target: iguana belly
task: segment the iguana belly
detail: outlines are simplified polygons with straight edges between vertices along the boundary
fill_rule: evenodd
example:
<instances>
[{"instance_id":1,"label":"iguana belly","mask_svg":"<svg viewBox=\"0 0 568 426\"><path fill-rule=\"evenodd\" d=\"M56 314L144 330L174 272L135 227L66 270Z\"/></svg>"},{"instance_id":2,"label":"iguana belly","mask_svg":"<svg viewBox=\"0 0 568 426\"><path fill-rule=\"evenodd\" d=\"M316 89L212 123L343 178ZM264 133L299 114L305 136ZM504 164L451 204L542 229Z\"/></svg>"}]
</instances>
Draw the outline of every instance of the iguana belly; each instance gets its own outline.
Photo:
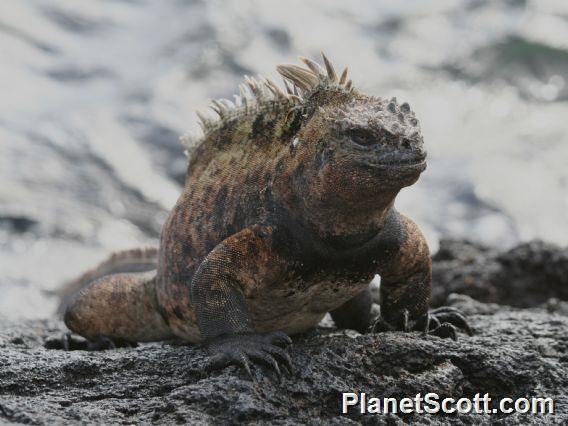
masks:
<instances>
[{"instance_id":1,"label":"iguana belly","mask_svg":"<svg viewBox=\"0 0 568 426\"><path fill-rule=\"evenodd\" d=\"M255 329L260 332L266 332L278 330L291 334L303 332L317 326L326 313L335 309L342 305L368 286L373 275L358 276L354 282L353 278L347 279L319 280L307 283L300 280L296 280L289 282L284 282L272 288L267 288L263 291L247 297L247 304Z\"/></svg>"},{"instance_id":2,"label":"iguana belly","mask_svg":"<svg viewBox=\"0 0 568 426\"><path fill-rule=\"evenodd\" d=\"M288 334L295 334L304 332L318 325L327 312L334 310L353 297L368 286L374 274L362 274L356 277L350 277L325 279L321 277L305 280L297 278L287 281L282 281L260 286L245 295L248 310L255 330L259 332L282 331ZM195 311L191 308L185 311L179 317L173 314L168 316L168 323L173 332L179 337L185 340L196 343L201 340L200 332L196 322Z\"/></svg>"}]
</instances>

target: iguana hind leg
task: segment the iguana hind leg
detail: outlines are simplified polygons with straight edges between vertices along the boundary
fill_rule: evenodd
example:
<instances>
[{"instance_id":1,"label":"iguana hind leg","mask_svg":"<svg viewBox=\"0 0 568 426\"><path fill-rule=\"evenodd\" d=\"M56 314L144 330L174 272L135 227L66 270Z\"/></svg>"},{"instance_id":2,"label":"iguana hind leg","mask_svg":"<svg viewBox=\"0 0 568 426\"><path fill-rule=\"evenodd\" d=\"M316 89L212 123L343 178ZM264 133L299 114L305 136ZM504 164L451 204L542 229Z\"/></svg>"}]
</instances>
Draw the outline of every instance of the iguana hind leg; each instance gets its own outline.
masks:
<instances>
[{"instance_id":1,"label":"iguana hind leg","mask_svg":"<svg viewBox=\"0 0 568 426\"><path fill-rule=\"evenodd\" d=\"M356 330L362 333L367 331L371 324L372 318L371 307L372 309L372 296L369 287L368 287L338 308L330 312L331 316L338 328L346 328Z\"/></svg>"},{"instance_id":2,"label":"iguana hind leg","mask_svg":"<svg viewBox=\"0 0 568 426\"><path fill-rule=\"evenodd\" d=\"M69 329L92 342L105 338L130 342L143 342L165 340L174 336L159 312L155 294L154 271L143 273L126 273L109 275L98 279L80 291L71 299L66 308L64 316L64 321Z\"/></svg>"}]
</instances>

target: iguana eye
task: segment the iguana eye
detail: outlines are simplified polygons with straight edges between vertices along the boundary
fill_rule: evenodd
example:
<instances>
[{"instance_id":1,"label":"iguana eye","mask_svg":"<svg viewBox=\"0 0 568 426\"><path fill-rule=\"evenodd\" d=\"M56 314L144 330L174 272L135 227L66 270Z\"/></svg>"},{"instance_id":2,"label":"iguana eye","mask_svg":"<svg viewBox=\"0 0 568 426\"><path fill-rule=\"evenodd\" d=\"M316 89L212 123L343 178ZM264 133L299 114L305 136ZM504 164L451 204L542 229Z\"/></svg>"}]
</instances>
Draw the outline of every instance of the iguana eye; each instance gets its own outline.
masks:
<instances>
[{"instance_id":1,"label":"iguana eye","mask_svg":"<svg viewBox=\"0 0 568 426\"><path fill-rule=\"evenodd\" d=\"M352 141L358 145L364 146L368 146L374 144L376 141L372 134L363 130L354 130L349 133L349 137Z\"/></svg>"}]
</instances>

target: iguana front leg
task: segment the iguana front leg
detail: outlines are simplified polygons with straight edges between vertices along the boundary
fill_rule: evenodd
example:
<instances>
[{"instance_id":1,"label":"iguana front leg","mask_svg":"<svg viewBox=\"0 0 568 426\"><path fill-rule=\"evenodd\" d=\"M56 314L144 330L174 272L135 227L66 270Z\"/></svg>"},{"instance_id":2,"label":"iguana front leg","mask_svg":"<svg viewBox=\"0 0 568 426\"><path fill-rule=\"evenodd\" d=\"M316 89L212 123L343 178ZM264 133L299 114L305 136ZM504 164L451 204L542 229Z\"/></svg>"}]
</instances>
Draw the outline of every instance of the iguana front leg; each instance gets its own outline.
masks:
<instances>
[{"instance_id":1,"label":"iguana front leg","mask_svg":"<svg viewBox=\"0 0 568 426\"><path fill-rule=\"evenodd\" d=\"M191 282L191 296L203 342L211 356L210 368L218 368L231 364L241 365L252 378L250 367L251 360L262 363L274 369L280 377L279 362L291 370L291 362L288 354L282 348L292 343L290 339L284 332L258 333L254 330L245 298L276 279L283 263L281 258L274 249L273 228L265 226L253 226L233 235L217 245L201 263Z\"/></svg>"},{"instance_id":2,"label":"iguana front leg","mask_svg":"<svg viewBox=\"0 0 568 426\"><path fill-rule=\"evenodd\" d=\"M456 327L461 328L471 335L472 331L463 315L456 308L444 307L428 311L431 291L431 260L429 250L425 239L416 224L401 214L399 218L404 236L398 249L392 259L381 266L379 273L381 277L380 294L381 315L373 327L373 331L400 330L406 331L418 330L441 337L450 337L456 339Z\"/></svg>"}]
</instances>

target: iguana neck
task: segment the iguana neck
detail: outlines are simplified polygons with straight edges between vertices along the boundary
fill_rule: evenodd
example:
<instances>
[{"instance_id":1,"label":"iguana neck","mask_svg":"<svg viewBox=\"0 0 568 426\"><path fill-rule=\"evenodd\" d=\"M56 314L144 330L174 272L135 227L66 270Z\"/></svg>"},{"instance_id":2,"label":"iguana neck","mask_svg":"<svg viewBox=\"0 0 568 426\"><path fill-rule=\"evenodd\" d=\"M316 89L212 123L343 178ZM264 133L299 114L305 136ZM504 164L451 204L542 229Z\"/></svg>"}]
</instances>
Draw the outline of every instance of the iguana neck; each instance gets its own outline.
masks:
<instances>
[{"instance_id":1,"label":"iguana neck","mask_svg":"<svg viewBox=\"0 0 568 426\"><path fill-rule=\"evenodd\" d=\"M308 198L301 199L297 198L292 202L285 203L289 213L300 226L315 239L338 249L361 246L372 239L383 230L390 216L394 210L393 206L395 198L399 190L384 194L372 200L372 202L349 205L334 204L331 200L320 200L316 202Z\"/></svg>"}]
</instances>

